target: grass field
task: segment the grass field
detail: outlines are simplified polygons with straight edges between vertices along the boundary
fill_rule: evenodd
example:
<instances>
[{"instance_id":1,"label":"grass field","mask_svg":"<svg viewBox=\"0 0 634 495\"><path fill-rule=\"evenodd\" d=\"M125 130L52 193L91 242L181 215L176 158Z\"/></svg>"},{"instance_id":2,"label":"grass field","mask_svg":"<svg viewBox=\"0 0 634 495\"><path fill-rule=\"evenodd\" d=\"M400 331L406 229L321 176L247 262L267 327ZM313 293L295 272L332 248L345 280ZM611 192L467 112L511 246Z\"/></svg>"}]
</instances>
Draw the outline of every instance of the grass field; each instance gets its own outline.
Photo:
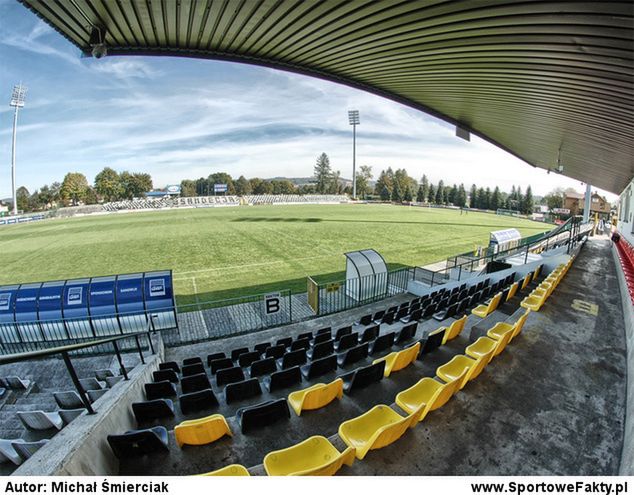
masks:
<instances>
[{"instance_id":1,"label":"grass field","mask_svg":"<svg viewBox=\"0 0 634 495\"><path fill-rule=\"evenodd\" d=\"M383 205L300 205L194 209L155 211L56 220L0 227L1 284L20 283L163 269L173 269L178 304L241 296L288 288L296 292L306 291L306 275L317 276L318 281L335 280L344 277L345 261L344 252L373 247L392 265L424 265L474 248L476 244L487 245L490 231L513 227L528 235L547 230L549 225L509 217L478 213L460 215L460 211Z\"/></svg>"}]
</instances>

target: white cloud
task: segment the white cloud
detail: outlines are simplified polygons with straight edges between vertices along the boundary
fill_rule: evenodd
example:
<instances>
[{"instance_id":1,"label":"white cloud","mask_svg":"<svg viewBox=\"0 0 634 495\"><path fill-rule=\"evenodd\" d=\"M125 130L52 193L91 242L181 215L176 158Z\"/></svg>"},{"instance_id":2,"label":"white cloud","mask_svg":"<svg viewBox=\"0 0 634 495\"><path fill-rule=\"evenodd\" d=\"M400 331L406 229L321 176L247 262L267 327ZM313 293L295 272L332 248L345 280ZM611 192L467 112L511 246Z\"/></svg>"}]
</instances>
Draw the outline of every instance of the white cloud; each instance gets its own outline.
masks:
<instances>
[{"instance_id":1,"label":"white cloud","mask_svg":"<svg viewBox=\"0 0 634 495\"><path fill-rule=\"evenodd\" d=\"M153 78L160 75L160 71L139 60L122 58L107 58L102 60L91 60L90 68L99 74L103 74L114 77L118 79L141 78Z\"/></svg>"}]
</instances>

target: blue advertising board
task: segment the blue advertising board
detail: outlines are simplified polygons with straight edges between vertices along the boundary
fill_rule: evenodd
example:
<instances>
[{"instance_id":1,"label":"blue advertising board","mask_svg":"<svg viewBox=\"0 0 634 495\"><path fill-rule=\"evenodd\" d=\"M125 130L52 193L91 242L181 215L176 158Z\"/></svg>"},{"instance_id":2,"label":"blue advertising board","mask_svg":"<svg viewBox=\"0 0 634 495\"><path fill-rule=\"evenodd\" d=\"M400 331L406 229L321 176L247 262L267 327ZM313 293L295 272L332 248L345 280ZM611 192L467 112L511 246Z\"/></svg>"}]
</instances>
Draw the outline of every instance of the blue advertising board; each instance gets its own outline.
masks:
<instances>
[{"instance_id":1,"label":"blue advertising board","mask_svg":"<svg viewBox=\"0 0 634 495\"><path fill-rule=\"evenodd\" d=\"M225 192L227 192L228 188L228 185L226 184L214 184L214 193Z\"/></svg>"},{"instance_id":2,"label":"blue advertising board","mask_svg":"<svg viewBox=\"0 0 634 495\"><path fill-rule=\"evenodd\" d=\"M37 321L37 304L41 283L34 283L32 284L22 284L18 290L16 295L15 306L15 319L22 342L35 342L43 340Z\"/></svg>"},{"instance_id":3,"label":"blue advertising board","mask_svg":"<svg viewBox=\"0 0 634 495\"><path fill-rule=\"evenodd\" d=\"M45 341L66 339L68 336L63 322L62 303L65 281L53 281L43 283L39 291L38 304L38 318Z\"/></svg>"},{"instance_id":4,"label":"blue advertising board","mask_svg":"<svg viewBox=\"0 0 634 495\"><path fill-rule=\"evenodd\" d=\"M154 330L174 328L176 324L171 271L162 271L158 272L151 272L145 273L144 278L145 309L148 314Z\"/></svg>"},{"instance_id":5,"label":"blue advertising board","mask_svg":"<svg viewBox=\"0 0 634 495\"><path fill-rule=\"evenodd\" d=\"M121 275L117 276L116 297L117 311L122 329L124 333L128 333L147 330L147 319L145 315L143 288L143 273Z\"/></svg>"},{"instance_id":6,"label":"blue advertising board","mask_svg":"<svg viewBox=\"0 0 634 495\"><path fill-rule=\"evenodd\" d=\"M0 334L3 343L15 343L21 341L16 329L15 322L14 309L15 301L19 285L0 286Z\"/></svg>"},{"instance_id":7,"label":"blue advertising board","mask_svg":"<svg viewBox=\"0 0 634 495\"><path fill-rule=\"evenodd\" d=\"M68 280L64 286L63 297L63 314L68 332L70 338L86 338L94 336L90 324L88 320L89 316L88 305L90 279L86 279Z\"/></svg>"},{"instance_id":8,"label":"blue advertising board","mask_svg":"<svg viewBox=\"0 0 634 495\"><path fill-rule=\"evenodd\" d=\"M105 277L97 277L91 279L89 291L89 310L95 334L99 336L110 335L121 333L116 315L115 290L116 276L109 276Z\"/></svg>"}]
</instances>

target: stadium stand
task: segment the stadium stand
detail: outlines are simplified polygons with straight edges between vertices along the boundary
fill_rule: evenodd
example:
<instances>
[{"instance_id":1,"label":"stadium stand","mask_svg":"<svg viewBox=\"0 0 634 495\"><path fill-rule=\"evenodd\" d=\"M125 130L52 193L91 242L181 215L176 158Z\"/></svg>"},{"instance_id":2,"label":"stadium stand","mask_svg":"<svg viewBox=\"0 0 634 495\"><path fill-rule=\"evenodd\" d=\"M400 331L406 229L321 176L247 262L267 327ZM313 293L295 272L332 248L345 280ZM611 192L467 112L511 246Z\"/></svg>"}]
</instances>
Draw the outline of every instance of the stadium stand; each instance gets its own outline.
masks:
<instances>
[{"instance_id":1,"label":"stadium stand","mask_svg":"<svg viewBox=\"0 0 634 495\"><path fill-rule=\"evenodd\" d=\"M343 380L339 378L327 384L319 383L305 389L293 392L288 397L288 401L291 406L299 417L303 410L314 410L324 407L332 402L336 398L341 399L343 395Z\"/></svg>"},{"instance_id":2,"label":"stadium stand","mask_svg":"<svg viewBox=\"0 0 634 495\"><path fill-rule=\"evenodd\" d=\"M355 449L350 447L340 453L329 440L321 436L313 436L300 443L282 450L271 452L265 457L263 462L266 471L269 476L303 475L308 476L332 476L344 465L352 466L355 455Z\"/></svg>"},{"instance_id":3,"label":"stadium stand","mask_svg":"<svg viewBox=\"0 0 634 495\"><path fill-rule=\"evenodd\" d=\"M348 196L342 195L270 195L249 195L243 196L243 200L250 205L280 205L303 204L330 204L347 203L350 201Z\"/></svg>"}]
</instances>

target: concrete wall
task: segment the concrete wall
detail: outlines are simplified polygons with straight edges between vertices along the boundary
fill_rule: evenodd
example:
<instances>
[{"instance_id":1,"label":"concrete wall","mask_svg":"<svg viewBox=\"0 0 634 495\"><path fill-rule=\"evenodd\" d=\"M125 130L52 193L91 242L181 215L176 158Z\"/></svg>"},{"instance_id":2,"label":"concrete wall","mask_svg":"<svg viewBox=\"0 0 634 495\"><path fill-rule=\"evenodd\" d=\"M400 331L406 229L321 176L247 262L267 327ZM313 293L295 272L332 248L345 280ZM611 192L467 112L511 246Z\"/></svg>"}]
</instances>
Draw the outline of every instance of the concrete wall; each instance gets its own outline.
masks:
<instances>
[{"instance_id":1,"label":"concrete wall","mask_svg":"<svg viewBox=\"0 0 634 495\"><path fill-rule=\"evenodd\" d=\"M628 187L627 186L621 194L619 199L618 216L617 228L620 234L627 239L630 243L634 245L634 180L632 180Z\"/></svg>"},{"instance_id":2,"label":"concrete wall","mask_svg":"<svg viewBox=\"0 0 634 495\"><path fill-rule=\"evenodd\" d=\"M626 406L625 424L624 428L623 445L619 474L630 476L634 475L634 308L630 299L624 275L621 269L617 251L612 244L612 254L617 267L617 274L622 302L625 325L627 353Z\"/></svg>"},{"instance_id":3,"label":"concrete wall","mask_svg":"<svg viewBox=\"0 0 634 495\"><path fill-rule=\"evenodd\" d=\"M35 455L16 470L13 475L17 476L72 475L80 476L95 475L117 475L119 471L119 464L108 444L106 438L108 434L120 433L137 428L136 421L131 411L130 403L145 400L144 383L152 380L152 372L156 370L164 355L164 347L159 334L154 340L156 355L146 357L146 364L136 366L128 375L130 380L120 382L114 386L112 390L94 403L96 414L90 415L85 412L53 437L47 445L37 451Z\"/></svg>"}]
</instances>

